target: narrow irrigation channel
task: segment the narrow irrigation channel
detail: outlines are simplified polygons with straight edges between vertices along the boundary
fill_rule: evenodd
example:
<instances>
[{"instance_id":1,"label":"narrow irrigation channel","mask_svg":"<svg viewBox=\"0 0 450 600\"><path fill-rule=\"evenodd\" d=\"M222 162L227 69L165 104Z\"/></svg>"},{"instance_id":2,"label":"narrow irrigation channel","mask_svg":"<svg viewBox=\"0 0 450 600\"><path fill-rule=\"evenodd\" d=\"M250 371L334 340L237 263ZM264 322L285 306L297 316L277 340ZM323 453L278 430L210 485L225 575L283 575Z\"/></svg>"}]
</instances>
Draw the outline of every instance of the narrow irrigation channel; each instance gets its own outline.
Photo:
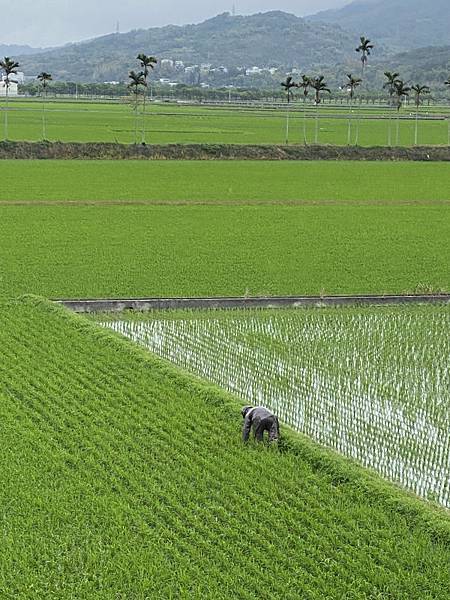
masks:
<instances>
[{"instance_id":1,"label":"narrow irrigation channel","mask_svg":"<svg viewBox=\"0 0 450 600\"><path fill-rule=\"evenodd\" d=\"M158 298L124 299L58 299L54 301L77 313L113 312L134 311L198 309L220 309L271 308L289 308L339 306L369 305L410 304L437 303L450 303L450 294L435 294L433 295L373 295L329 296L267 297L226 297L204 298Z\"/></svg>"}]
</instances>

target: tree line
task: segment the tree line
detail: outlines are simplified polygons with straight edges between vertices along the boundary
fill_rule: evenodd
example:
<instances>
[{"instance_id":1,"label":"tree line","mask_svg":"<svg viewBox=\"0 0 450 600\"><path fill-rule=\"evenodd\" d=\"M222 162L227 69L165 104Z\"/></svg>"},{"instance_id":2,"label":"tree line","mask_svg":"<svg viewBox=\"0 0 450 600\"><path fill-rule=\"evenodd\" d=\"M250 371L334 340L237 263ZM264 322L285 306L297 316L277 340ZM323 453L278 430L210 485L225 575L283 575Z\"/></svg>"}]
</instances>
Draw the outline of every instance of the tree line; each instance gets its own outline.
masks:
<instances>
[{"instance_id":1,"label":"tree line","mask_svg":"<svg viewBox=\"0 0 450 600\"><path fill-rule=\"evenodd\" d=\"M281 84L286 96L287 103L286 122L286 144L289 144L291 105L295 90L301 90L304 108L303 131L304 144L308 144L307 135L307 118L306 105L312 90L314 104L316 108L314 143L319 144L319 107L323 102L323 94L332 94L323 75L313 76L303 74L297 83L290 74ZM159 61L153 56L141 53L135 58L139 63L141 71L130 70L128 88L132 97L132 107L135 117L134 143L138 141L139 116L142 117L141 132L141 143L146 144L146 109L149 85L152 98L152 87L150 83L150 74ZM414 144L418 144L419 109L425 97L430 96L431 91L429 86L419 84L409 85L401 79L399 73L386 71L384 75L386 80L382 89L387 90L389 107L397 109L397 119L394 143L399 144L399 132L400 110L407 98L412 94L416 108L416 116ZM348 119L347 144L351 145L353 139L355 145L359 145L360 120L359 115L354 125L354 103L358 89L365 80L365 72L371 52L376 47L365 36L361 36L359 44L355 51L361 55L361 77L348 73L340 90L347 90L350 109ZM0 69L4 72L3 80L5 88L6 106L4 112L4 139L8 140L9 91L12 83L18 83L12 77L18 73L19 63L10 57L4 57L0 62ZM52 74L43 71L37 76L42 98L42 139L47 140L46 104L49 84L53 79ZM393 144L392 116L389 112L388 141L389 146ZM450 89L450 75L444 83ZM139 105L142 104L141 116L139 114ZM449 146L450 144L450 119L449 121Z\"/></svg>"},{"instance_id":2,"label":"tree line","mask_svg":"<svg viewBox=\"0 0 450 600\"><path fill-rule=\"evenodd\" d=\"M418 144L419 107L423 104L424 97L431 94L430 87L419 83L410 86L401 78L399 73L384 71L385 81L383 89L388 91L388 97L389 106L397 109L396 142L398 147L399 137L400 111L406 99L412 94L416 108L416 115L414 145ZM319 106L322 102L324 93L331 93L323 75L311 76L303 74L297 83L290 74L281 85L285 92L288 108L286 115L286 144L289 144L289 121L290 113L289 106L294 96L294 89L300 89L305 105L311 89L314 93L314 104L316 108L316 121L314 143L318 144L319 126ZM371 52L376 47L365 36L361 36L359 46L355 49L361 56L361 77L356 76L351 73L346 74L347 79L339 89L346 89L349 97L350 110L348 119L347 144L352 145L353 107L357 89L364 82L365 72ZM356 120L354 144L359 145L360 118ZM391 113L389 113L388 146L392 146L392 132ZM306 107L304 107L304 143L307 144L306 127ZM450 87L450 75L443 84ZM449 147L450 145L450 119L449 121Z\"/></svg>"}]
</instances>

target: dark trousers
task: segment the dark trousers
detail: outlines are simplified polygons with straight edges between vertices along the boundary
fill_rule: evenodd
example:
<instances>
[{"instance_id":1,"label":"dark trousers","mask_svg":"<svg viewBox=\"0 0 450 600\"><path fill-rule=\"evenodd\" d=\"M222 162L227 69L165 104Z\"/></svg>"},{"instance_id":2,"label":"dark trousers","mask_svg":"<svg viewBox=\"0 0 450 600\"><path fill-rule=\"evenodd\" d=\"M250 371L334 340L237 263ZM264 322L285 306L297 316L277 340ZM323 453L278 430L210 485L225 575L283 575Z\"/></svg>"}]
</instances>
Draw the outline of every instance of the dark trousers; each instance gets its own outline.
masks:
<instances>
[{"instance_id":1,"label":"dark trousers","mask_svg":"<svg viewBox=\"0 0 450 600\"><path fill-rule=\"evenodd\" d=\"M257 441L263 441L264 432L267 431L269 436L269 442L275 441L279 439L279 424L277 416L271 416L261 420L261 421L255 429L255 437Z\"/></svg>"}]
</instances>

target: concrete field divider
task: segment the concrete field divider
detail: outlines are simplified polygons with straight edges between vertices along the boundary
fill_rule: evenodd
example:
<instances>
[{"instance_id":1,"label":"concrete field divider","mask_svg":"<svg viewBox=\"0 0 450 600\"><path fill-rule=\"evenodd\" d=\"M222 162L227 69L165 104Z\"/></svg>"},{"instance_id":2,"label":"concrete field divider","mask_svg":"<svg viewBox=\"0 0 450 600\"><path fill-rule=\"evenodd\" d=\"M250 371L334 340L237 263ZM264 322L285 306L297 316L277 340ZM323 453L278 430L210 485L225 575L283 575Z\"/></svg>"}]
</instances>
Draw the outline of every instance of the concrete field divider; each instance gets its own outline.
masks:
<instances>
[{"instance_id":1,"label":"concrete field divider","mask_svg":"<svg viewBox=\"0 0 450 600\"><path fill-rule=\"evenodd\" d=\"M230 309L275 308L327 307L332 306L407 304L419 303L450 303L450 294L430 294L428 295L359 295L337 296L316 296L244 297L180 298L101 299L55 299L54 301L77 313L138 311L196 309Z\"/></svg>"}]
</instances>

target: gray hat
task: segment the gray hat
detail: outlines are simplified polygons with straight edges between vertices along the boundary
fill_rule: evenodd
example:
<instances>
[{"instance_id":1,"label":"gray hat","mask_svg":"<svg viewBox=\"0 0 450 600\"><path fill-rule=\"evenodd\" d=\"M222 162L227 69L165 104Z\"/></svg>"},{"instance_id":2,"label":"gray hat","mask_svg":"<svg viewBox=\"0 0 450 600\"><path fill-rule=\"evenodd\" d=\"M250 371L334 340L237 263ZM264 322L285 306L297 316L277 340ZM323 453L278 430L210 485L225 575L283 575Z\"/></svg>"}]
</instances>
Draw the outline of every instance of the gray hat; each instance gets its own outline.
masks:
<instances>
[{"instance_id":1,"label":"gray hat","mask_svg":"<svg viewBox=\"0 0 450 600\"><path fill-rule=\"evenodd\" d=\"M243 418L245 418L248 412L252 409L253 409L253 406L244 406L241 411Z\"/></svg>"}]
</instances>

